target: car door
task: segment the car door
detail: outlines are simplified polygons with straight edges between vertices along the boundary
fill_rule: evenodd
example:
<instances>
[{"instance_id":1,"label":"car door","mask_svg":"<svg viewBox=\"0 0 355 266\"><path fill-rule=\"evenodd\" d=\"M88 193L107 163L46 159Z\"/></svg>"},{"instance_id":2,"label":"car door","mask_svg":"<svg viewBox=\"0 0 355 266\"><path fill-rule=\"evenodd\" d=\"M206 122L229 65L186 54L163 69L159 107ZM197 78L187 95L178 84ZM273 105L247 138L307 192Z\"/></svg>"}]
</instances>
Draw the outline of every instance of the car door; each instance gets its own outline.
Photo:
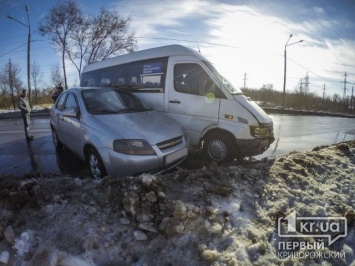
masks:
<instances>
[{"instance_id":1,"label":"car door","mask_svg":"<svg viewBox=\"0 0 355 266\"><path fill-rule=\"evenodd\" d=\"M65 101L67 97L67 93L63 93L58 97L60 98L56 101L55 106L51 111L51 123L60 141L60 142L64 143L64 138L62 130L62 123L63 119L62 112L64 108L65 104Z\"/></svg>"},{"instance_id":2,"label":"car door","mask_svg":"<svg viewBox=\"0 0 355 266\"><path fill-rule=\"evenodd\" d=\"M80 110L78 102L77 95L73 92L69 92L65 102L64 107L62 111L62 118L60 123L61 133L63 137L63 144L74 152L80 154L81 150L81 144L82 142L80 138L81 123L80 122Z\"/></svg>"},{"instance_id":3,"label":"car door","mask_svg":"<svg viewBox=\"0 0 355 266\"><path fill-rule=\"evenodd\" d=\"M166 80L171 83L167 86L168 102L166 103L168 115L175 120L182 124L189 135L191 145L198 145L201 134L203 130L212 125L218 123L218 115L221 95L224 96L211 77L206 72L200 61L193 62L189 61L185 61L178 59L170 58L169 63L168 72L169 78Z\"/></svg>"}]
</instances>

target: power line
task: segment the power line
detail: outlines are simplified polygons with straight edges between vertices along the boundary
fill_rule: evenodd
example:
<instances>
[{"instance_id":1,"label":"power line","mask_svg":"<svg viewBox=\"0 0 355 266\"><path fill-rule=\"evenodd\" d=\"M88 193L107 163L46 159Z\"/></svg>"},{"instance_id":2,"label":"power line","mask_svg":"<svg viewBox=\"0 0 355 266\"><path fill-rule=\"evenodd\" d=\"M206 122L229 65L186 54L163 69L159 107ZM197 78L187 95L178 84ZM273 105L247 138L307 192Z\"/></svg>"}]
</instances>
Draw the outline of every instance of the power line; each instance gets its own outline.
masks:
<instances>
[{"instance_id":1,"label":"power line","mask_svg":"<svg viewBox=\"0 0 355 266\"><path fill-rule=\"evenodd\" d=\"M196 40L191 40L179 39L169 38L151 37L150 38L144 37L138 37L140 36L134 38L141 39L147 39L164 40L176 41L183 42L196 43ZM240 47L236 46L227 45L214 43L204 42L199 41L199 43L211 45L223 47L233 48L240 49Z\"/></svg>"},{"instance_id":2,"label":"power line","mask_svg":"<svg viewBox=\"0 0 355 266\"><path fill-rule=\"evenodd\" d=\"M330 81L323 77L319 75L307 68L303 66L295 61L288 57L288 59L297 65L303 68L309 72L313 74L323 80L334 85L334 86L338 87L339 85L331 81Z\"/></svg>"},{"instance_id":3,"label":"power line","mask_svg":"<svg viewBox=\"0 0 355 266\"><path fill-rule=\"evenodd\" d=\"M141 39L148 39L159 40L176 41L181 42L196 43L196 40L181 39L171 38L151 37L134 36L136 37L134 38ZM306 67L298 63L289 57L288 58L288 59L297 65L303 68L319 78L337 87L339 86L338 84L323 77L312 71ZM218 43L204 42L199 41L199 43L204 44L215 46L231 48L236 49L240 49L240 47L231 45L227 45ZM3 55L0 58L16 50L25 45L24 43L23 45L19 46ZM33 42L37 42L50 41L51 39L44 38L44 39L40 40L42 39L33 40ZM279 54L269 53L270 55L277 56L283 56ZM37 49L41 49L39 48L34 48Z\"/></svg>"},{"instance_id":4,"label":"power line","mask_svg":"<svg viewBox=\"0 0 355 266\"><path fill-rule=\"evenodd\" d=\"M19 37L27 36L27 34L23 34L23 35L14 36L12 37L4 38L0 39L0 41L12 39Z\"/></svg>"},{"instance_id":5,"label":"power line","mask_svg":"<svg viewBox=\"0 0 355 266\"><path fill-rule=\"evenodd\" d=\"M14 51L20 48L25 45L27 45L27 42L15 48L10 51L9 51L2 55L0 57L1 58Z\"/></svg>"},{"instance_id":6,"label":"power line","mask_svg":"<svg viewBox=\"0 0 355 266\"><path fill-rule=\"evenodd\" d=\"M292 59L288 57L288 59L297 65L303 68L314 75L327 82L334 85L334 86L338 87L338 86L335 82L327 80L327 79L321 76L304 66L298 63ZM169 38L163 38L153 37L149 38L143 37L135 37L137 38L152 39L165 40L169 40L185 42L196 42L192 40L188 40ZM240 47L227 45L219 44L215 43L203 42L198 42L200 43L217 46L232 48L240 49ZM271 53L270 53L271 55L278 56L282 56L282 55ZM309 83L307 82L306 81L307 85L306 85L307 87Z\"/></svg>"}]
</instances>

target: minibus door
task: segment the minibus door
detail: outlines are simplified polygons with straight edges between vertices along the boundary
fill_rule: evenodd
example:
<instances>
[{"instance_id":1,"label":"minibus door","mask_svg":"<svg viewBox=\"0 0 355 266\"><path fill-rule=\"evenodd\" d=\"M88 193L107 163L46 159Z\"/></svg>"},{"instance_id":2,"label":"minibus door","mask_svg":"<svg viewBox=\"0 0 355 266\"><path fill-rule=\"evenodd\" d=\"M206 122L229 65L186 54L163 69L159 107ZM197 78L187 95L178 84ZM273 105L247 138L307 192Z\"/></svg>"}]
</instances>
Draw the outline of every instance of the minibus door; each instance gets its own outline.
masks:
<instances>
[{"instance_id":1,"label":"minibus door","mask_svg":"<svg viewBox=\"0 0 355 266\"><path fill-rule=\"evenodd\" d=\"M218 123L218 116L220 100L216 96L216 92L219 89L211 78L204 69L198 62L194 63L181 61L176 61L170 60L168 70L168 82L170 82L168 92L167 112L169 116L183 125L189 136L191 145L198 145L201 133L205 128Z\"/></svg>"}]
</instances>

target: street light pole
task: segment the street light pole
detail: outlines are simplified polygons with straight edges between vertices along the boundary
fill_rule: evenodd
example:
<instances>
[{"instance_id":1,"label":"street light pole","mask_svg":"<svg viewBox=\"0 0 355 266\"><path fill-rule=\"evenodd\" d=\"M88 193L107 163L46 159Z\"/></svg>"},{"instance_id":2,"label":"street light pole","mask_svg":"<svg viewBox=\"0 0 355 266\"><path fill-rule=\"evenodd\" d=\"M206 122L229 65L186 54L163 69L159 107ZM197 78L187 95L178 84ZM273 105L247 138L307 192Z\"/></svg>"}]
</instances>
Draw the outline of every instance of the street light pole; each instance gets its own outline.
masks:
<instances>
[{"instance_id":1,"label":"street light pole","mask_svg":"<svg viewBox=\"0 0 355 266\"><path fill-rule=\"evenodd\" d=\"M282 107L284 107L285 96L286 84L286 77L287 61L287 53L286 49L288 45L289 46L297 43L303 42L303 40L298 41L290 44L288 44L289 41L293 35L291 33L290 35L287 42L286 41L284 52L284 77L283 90Z\"/></svg>"},{"instance_id":2,"label":"street light pole","mask_svg":"<svg viewBox=\"0 0 355 266\"><path fill-rule=\"evenodd\" d=\"M28 88L29 94L28 92L29 97L29 101L32 108L31 95L31 87L30 68L30 52L31 34L31 30L28 11L29 10L28 5L25 5L25 8L27 16L28 21L28 25L27 25L20 21L16 19L9 15L7 15L8 18L13 20L19 23L28 28L28 36L27 55L27 74Z\"/></svg>"},{"instance_id":3,"label":"street light pole","mask_svg":"<svg viewBox=\"0 0 355 266\"><path fill-rule=\"evenodd\" d=\"M28 21L28 42L27 59L27 70L28 82L29 98L29 102L31 107L32 107L31 96L31 84L30 61L30 53L31 35L31 30L28 11L29 10L28 5L25 5L26 12Z\"/></svg>"},{"instance_id":4,"label":"street light pole","mask_svg":"<svg viewBox=\"0 0 355 266\"><path fill-rule=\"evenodd\" d=\"M350 105L352 110L354 110L354 94L353 96L354 91L354 87L355 83L353 83L352 90L351 100L351 104Z\"/></svg>"}]
</instances>

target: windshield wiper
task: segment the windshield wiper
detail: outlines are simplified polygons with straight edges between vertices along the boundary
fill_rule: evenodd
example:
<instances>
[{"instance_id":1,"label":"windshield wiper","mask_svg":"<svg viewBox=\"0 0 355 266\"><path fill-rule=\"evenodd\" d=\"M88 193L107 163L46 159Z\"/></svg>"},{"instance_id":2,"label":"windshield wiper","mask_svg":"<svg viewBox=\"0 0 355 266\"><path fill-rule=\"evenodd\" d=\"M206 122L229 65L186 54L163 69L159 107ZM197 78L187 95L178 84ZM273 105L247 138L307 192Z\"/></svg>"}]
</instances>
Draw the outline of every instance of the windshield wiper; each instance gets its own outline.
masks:
<instances>
[{"instance_id":1,"label":"windshield wiper","mask_svg":"<svg viewBox=\"0 0 355 266\"><path fill-rule=\"evenodd\" d=\"M117 114L118 112L118 111L103 109L94 109L96 110L92 110L91 112L97 114Z\"/></svg>"},{"instance_id":2,"label":"windshield wiper","mask_svg":"<svg viewBox=\"0 0 355 266\"><path fill-rule=\"evenodd\" d=\"M143 108L123 108L125 109L121 109L117 112L142 112L147 110Z\"/></svg>"}]
</instances>

